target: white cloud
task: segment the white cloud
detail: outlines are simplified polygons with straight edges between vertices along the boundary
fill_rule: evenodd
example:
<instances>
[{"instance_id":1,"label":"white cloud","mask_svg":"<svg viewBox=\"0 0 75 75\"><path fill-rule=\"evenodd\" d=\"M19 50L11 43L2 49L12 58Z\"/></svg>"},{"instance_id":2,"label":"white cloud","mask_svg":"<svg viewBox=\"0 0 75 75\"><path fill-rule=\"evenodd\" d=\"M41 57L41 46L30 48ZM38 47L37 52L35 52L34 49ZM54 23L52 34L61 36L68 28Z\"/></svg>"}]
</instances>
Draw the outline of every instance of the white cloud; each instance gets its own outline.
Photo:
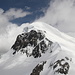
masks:
<instances>
[{"instance_id":1,"label":"white cloud","mask_svg":"<svg viewBox=\"0 0 75 75\"><path fill-rule=\"evenodd\" d=\"M23 17L31 13L27 12L25 12L21 9L12 8L10 9L7 11L6 11L4 15L9 19L13 19Z\"/></svg>"},{"instance_id":2,"label":"white cloud","mask_svg":"<svg viewBox=\"0 0 75 75\"><path fill-rule=\"evenodd\" d=\"M6 51L8 51L9 50L11 46L14 41L15 38L16 40L16 36L22 31L22 28L20 30L20 27L21 27L23 26L18 27L20 26L16 25L18 24L13 24L13 23L9 21L17 18L19 18L24 17L29 14L31 13L27 12L26 12L21 9L12 8L6 11L4 11L4 10L0 8L0 53Z\"/></svg>"},{"instance_id":3,"label":"white cloud","mask_svg":"<svg viewBox=\"0 0 75 75\"><path fill-rule=\"evenodd\" d=\"M43 21L52 25L56 27L61 31L66 32L66 33L71 32L75 33L75 0L51 0L50 5L50 6L45 13L45 16L44 17L40 17L39 21Z\"/></svg>"},{"instance_id":4,"label":"white cloud","mask_svg":"<svg viewBox=\"0 0 75 75\"><path fill-rule=\"evenodd\" d=\"M26 6L25 5L25 9L30 10L28 9L32 9L30 7Z\"/></svg>"},{"instance_id":5,"label":"white cloud","mask_svg":"<svg viewBox=\"0 0 75 75\"><path fill-rule=\"evenodd\" d=\"M3 52L1 53L6 52L9 50L10 50L11 47L14 43L16 39L17 35L21 34L22 33L25 26L30 24L28 23L26 23L20 26L14 25L16 24L11 24L11 25L7 27L6 32L7 30L7 33L0 35L0 53Z\"/></svg>"},{"instance_id":6,"label":"white cloud","mask_svg":"<svg viewBox=\"0 0 75 75\"><path fill-rule=\"evenodd\" d=\"M29 14L31 14L29 12L25 12L21 9L12 8L8 10L5 12L4 11L4 10L0 8L0 34L2 34L6 32L6 27L10 25L11 25L13 24L9 21L17 18L19 18L24 17ZM15 23L15 25L16 25L16 24Z\"/></svg>"}]
</instances>

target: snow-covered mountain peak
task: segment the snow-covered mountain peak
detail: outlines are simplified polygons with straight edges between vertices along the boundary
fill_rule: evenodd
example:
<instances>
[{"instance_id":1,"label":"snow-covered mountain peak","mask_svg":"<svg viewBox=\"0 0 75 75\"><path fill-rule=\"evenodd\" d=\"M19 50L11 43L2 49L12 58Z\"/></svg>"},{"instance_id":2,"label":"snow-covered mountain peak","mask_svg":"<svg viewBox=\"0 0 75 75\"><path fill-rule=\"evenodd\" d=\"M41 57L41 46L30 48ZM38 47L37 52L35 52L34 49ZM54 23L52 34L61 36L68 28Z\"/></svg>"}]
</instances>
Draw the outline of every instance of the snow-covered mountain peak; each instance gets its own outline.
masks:
<instances>
[{"instance_id":1,"label":"snow-covered mountain peak","mask_svg":"<svg viewBox=\"0 0 75 75\"><path fill-rule=\"evenodd\" d=\"M63 47L64 44L68 49L69 50L71 51L71 48L74 52L75 48L75 38L72 37L67 35L66 34L61 32L57 29L53 27L48 24L41 22L35 22L30 25L34 26L34 28L39 29L47 32L45 33L47 34L45 34L47 38L54 42L57 42ZM67 45L68 45L68 46L67 47Z\"/></svg>"},{"instance_id":2,"label":"snow-covered mountain peak","mask_svg":"<svg viewBox=\"0 0 75 75\"><path fill-rule=\"evenodd\" d=\"M1 56L0 63L0 74L3 75L74 75L75 73L75 68L74 70L75 64L75 54L74 56L75 48L75 40L74 40L75 38L73 38L61 32L55 28L45 23L41 22L35 22L29 25L24 26L24 23L22 27L23 28L23 32L18 35L17 36L16 40L9 51L5 54Z\"/></svg>"}]
</instances>

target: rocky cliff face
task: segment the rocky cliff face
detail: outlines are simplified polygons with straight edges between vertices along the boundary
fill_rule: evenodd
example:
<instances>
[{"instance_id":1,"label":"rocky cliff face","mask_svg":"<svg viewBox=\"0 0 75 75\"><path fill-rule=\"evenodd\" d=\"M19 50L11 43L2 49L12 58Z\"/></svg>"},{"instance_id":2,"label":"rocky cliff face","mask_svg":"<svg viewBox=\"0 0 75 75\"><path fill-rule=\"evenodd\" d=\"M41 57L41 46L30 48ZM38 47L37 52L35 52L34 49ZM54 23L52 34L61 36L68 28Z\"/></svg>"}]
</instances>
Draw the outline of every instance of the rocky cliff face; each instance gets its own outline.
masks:
<instances>
[{"instance_id":1,"label":"rocky cliff face","mask_svg":"<svg viewBox=\"0 0 75 75\"><path fill-rule=\"evenodd\" d=\"M17 36L16 40L14 44L11 48L14 50L13 54L14 54L19 51L23 52L21 53L26 53L27 56L33 56L34 58L41 57L41 53L44 53L49 49L53 42L46 38L44 33L47 33L44 31L45 32L38 30L39 31L33 30L30 31L26 33L23 33Z\"/></svg>"}]
</instances>

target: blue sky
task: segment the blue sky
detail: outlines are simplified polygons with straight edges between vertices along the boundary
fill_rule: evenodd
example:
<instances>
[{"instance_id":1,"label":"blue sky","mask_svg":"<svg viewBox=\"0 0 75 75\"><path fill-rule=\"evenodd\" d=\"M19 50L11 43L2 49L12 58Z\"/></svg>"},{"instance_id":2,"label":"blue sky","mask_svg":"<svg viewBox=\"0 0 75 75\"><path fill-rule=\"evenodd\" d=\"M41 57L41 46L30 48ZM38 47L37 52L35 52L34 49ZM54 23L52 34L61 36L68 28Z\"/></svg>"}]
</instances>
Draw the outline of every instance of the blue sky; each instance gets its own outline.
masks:
<instances>
[{"instance_id":1,"label":"blue sky","mask_svg":"<svg viewBox=\"0 0 75 75\"><path fill-rule=\"evenodd\" d=\"M47 9L49 5L50 0L0 0L0 8L1 8L5 11L10 10L8 9L15 8L20 9L20 7L23 11L27 11L33 13L31 14L30 14L24 17L15 19L14 20L10 20L14 23L21 24L27 22L31 22L35 20L37 16L38 19L39 17L44 15L44 11L43 13L42 9Z\"/></svg>"}]
</instances>

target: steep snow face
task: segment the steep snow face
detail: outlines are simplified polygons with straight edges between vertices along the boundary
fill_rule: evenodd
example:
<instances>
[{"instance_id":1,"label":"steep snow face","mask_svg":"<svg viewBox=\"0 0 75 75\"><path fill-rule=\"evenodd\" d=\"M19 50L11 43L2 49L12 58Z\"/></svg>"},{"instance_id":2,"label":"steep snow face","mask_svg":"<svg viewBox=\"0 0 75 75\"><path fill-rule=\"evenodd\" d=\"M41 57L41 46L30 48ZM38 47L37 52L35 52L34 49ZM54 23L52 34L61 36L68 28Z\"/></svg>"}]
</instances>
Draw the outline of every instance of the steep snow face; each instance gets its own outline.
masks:
<instances>
[{"instance_id":1,"label":"steep snow face","mask_svg":"<svg viewBox=\"0 0 75 75\"><path fill-rule=\"evenodd\" d=\"M23 29L23 32L19 35L17 37L15 42L12 46L10 50L5 54L1 56L0 63L0 74L3 75L75 75L75 53L74 55L75 49L75 38L73 38L63 33L56 29L45 23L40 22L36 22L31 24L27 26L26 25Z\"/></svg>"}]
</instances>

